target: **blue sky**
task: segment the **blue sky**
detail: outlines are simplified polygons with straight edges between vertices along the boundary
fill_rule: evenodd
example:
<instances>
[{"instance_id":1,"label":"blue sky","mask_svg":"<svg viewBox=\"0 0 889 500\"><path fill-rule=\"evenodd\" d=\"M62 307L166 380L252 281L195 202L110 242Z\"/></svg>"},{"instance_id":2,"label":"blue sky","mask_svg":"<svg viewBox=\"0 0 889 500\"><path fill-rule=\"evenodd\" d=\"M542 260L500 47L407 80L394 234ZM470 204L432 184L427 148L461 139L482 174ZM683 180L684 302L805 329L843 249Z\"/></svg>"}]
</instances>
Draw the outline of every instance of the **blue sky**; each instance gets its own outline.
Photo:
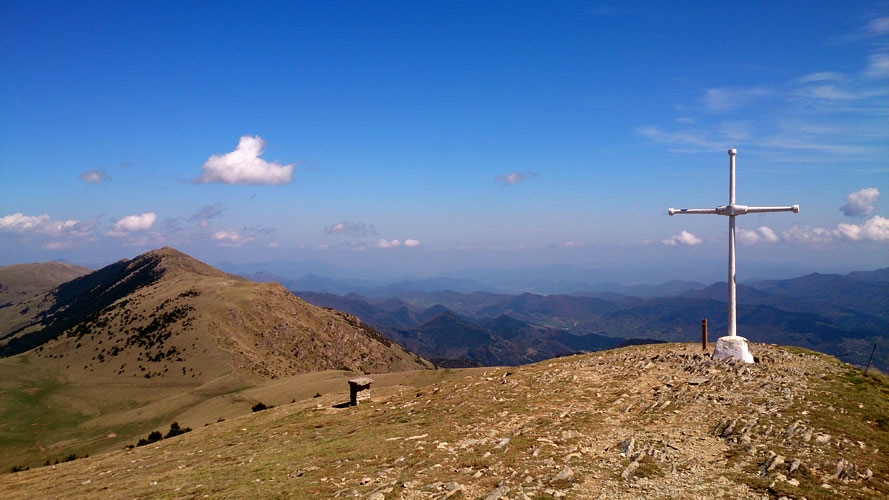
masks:
<instances>
[{"instance_id":1,"label":"blue sky","mask_svg":"<svg viewBox=\"0 0 889 500\"><path fill-rule=\"evenodd\" d=\"M739 218L739 274L746 263L795 266L830 272L889 266L889 38L889 7L886 2L625 2L13 2L1 0L0 13L0 265L58 259L100 265L168 245L211 263L294 259L429 275L459 268L559 264L654 267L707 261L724 262L728 220L718 216L667 217L667 207L714 207L728 202L728 148L737 148L737 203L752 205L801 205L801 213L751 214Z\"/></svg>"}]
</instances>

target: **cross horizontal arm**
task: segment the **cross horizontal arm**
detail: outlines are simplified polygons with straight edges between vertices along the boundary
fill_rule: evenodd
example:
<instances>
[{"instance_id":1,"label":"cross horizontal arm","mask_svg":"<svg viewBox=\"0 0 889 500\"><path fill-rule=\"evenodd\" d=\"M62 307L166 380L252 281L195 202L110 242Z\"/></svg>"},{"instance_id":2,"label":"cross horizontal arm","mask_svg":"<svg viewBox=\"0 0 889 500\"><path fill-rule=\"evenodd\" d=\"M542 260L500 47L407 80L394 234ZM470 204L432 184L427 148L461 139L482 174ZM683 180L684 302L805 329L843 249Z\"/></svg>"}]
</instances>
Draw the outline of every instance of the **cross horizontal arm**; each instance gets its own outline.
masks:
<instances>
[{"instance_id":1,"label":"cross horizontal arm","mask_svg":"<svg viewBox=\"0 0 889 500\"><path fill-rule=\"evenodd\" d=\"M671 216L677 214L717 214L717 209L679 209L669 208L667 213Z\"/></svg>"},{"instance_id":2,"label":"cross horizontal arm","mask_svg":"<svg viewBox=\"0 0 889 500\"><path fill-rule=\"evenodd\" d=\"M747 213L755 213L778 212L788 212L799 213L799 205L791 205L793 206L775 207L747 207Z\"/></svg>"},{"instance_id":3,"label":"cross horizontal arm","mask_svg":"<svg viewBox=\"0 0 889 500\"><path fill-rule=\"evenodd\" d=\"M734 216L752 213L783 212L790 212L799 213L799 205L779 207L751 207L744 205L732 204L730 205L720 206L714 209L676 209L672 208L668 209L668 214L672 216L676 214L715 214L727 216Z\"/></svg>"}]
</instances>

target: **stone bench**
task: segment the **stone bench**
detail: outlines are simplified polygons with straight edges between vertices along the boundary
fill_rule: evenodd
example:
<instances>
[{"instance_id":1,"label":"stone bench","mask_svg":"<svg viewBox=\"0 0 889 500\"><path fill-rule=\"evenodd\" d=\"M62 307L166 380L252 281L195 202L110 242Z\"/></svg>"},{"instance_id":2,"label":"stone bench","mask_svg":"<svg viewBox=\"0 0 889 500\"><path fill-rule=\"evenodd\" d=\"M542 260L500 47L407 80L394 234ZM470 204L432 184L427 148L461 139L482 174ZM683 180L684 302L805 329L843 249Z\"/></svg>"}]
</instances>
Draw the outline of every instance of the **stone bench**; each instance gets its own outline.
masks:
<instances>
[{"instance_id":1,"label":"stone bench","mask_svg":"<svg viewBox=\"0 0 889 500\"><path fill-rule=\"evenodd\" d=\"M374 380L368 377L360 377L348 380L350 388L350 406L356 406L361 401L370 399L370 387Z\"/></svg>"}]
</instances>

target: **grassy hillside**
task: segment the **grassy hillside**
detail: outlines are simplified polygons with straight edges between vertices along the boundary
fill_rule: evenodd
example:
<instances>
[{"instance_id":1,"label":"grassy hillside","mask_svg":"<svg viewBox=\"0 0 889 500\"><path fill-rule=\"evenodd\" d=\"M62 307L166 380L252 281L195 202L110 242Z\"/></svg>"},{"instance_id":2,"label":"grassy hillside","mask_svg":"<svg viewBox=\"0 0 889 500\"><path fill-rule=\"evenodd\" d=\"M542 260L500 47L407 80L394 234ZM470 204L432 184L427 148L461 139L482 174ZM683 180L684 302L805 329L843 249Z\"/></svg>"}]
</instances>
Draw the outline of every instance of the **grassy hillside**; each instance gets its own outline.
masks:
<instances>
[{"instance_id":1,"label":"grassy hillside","mask_svg":"<svg viewBox=\"0 0 889 500\"><path fill-rule=\"evenodd\" d=\"M0 267L0 341L9 332L26 325L27 321L36 311L27 311L27 304L33 299L66 282L92 272L89 268L56 262L22 264Z\"/></svg>"},{"instance_id":2,"label":"grassy hillside","mask_svg":"<svg viewBox=\"0 0 889 500\"><path fill-rule=\"evenodd\" d=\"M0 476L0 495L8 499L45 497L64 490L67 498L359 498L364 499L491 498L734 498L881 499L889 496L889 419L889 386L883 376L863 376L861 371L817 353L766 345L751 346L759 362L753 365L711 361L696 345L670 344L632 347L558 359L515 368L488 368L483 372L435 371L425 387L395 386L374 392L372 401L355 407L339 407L347 392L297 402L213 424L156 444Z\"/></svg>"},{"instance_id":3,"label":"grassy hillside","mask_svg":"<svg viewBox=\"0 0 889 500\"><path fill-rule=\"evenodd\" d=\"M311 306L274 283L255 283L224 273L171 249L161 249L72 280L35 299L45 306L30 318L31 324L3 346L8 354L34 348L0 360L0 466L34 465L72 454L81 455L123 446L158 425L195 413L195 418L181 423L191 426L207 424L209 416L195 409L215 399L216 419L250 411L243 390L306 373L337 370L357 374L428 369L432 365L381 336L351 315Z\"/></svg>"}]
</instances>

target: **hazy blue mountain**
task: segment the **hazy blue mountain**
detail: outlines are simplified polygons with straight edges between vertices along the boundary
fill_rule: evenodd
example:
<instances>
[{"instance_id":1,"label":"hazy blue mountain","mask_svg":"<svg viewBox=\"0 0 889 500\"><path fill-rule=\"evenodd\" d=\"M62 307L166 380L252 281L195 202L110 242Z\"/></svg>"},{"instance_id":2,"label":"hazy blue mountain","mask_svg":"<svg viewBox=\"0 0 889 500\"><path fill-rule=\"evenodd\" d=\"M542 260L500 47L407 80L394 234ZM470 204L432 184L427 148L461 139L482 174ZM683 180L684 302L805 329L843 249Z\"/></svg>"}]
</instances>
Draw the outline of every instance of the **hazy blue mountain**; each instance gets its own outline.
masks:
<instances>
[{"instance_id":1,"label":"hazy blue mountain","mask_svg":"<svg viewBox=\"0 0 889 500\"><path fill-rule=\"evenodd\" d=\"M408 291L386 300L352 294L344 297L298 293L309 302L350 312L399 341L398 334L412 333L419 354L429 357L445 357L459 351L459 346L451 344L474 339L499 345L460 351L459 355L486 365L492 359L510 363L540 355L605 348L611 339L616 342L636 338L665 341L699 341L702 318L708 320L711 341L726 333L727 290L724 282L702 287L693 282L673 282L657 286L625 287L630 296L612 292L588 292L572 295L511 294L482 291L463 293L451 290L429 292ZM840 275L811 274L791 279L738 284L738 332L752 341L803 346L838 356L845 361L864 365L876 344L875 365L885 369L889 368L889 303L889 282L885 281L886 270ZM677 295L660 295L670 290L682 292ZM439 351L434 342L445 342Z\"/></svg>"}]
</instances>

